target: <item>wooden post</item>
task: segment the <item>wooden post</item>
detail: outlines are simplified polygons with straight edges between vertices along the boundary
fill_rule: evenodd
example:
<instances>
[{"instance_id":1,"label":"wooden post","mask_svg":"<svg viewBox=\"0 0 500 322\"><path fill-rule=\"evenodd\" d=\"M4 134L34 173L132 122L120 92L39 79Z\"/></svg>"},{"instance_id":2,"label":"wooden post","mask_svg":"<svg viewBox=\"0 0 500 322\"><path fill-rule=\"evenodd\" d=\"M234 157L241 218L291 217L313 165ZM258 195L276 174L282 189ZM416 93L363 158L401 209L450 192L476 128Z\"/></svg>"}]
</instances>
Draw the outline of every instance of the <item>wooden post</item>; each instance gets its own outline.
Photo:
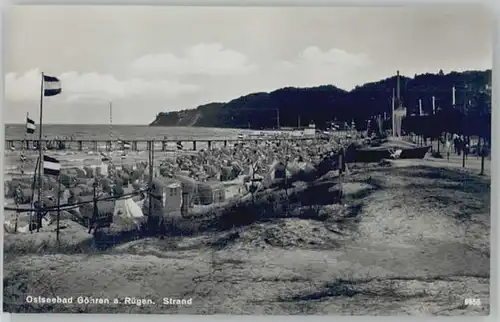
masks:
<instances>
[{"instance_id":1,"label":"wooden post","mask_svg":"<svg viewBox=\"0 0 500 322\"><path fill-rule=\"evenodd\" d=\"M162 142L162 151L166 151L167 142L164 140Z\"/></svg>"},{"instance_id":2,"label":"wooden post","mask_svg":"<svg viewBox=\"0 0 500 322\"><path fill-rule=\"evenodd\" d=\"M78 149L79 151L83 151L83 142L84 141L80 140L78 142Z\"/></svg>"},{"instance_id":3,"label":"wooden post","mask_svg":"<svg viewBox=\"0 0 500 322\"><path fill-rule=\"evenodd\" d=\"M208 144L208 150L211 150L212 142L213 141L209 141L207 142Z\"/></svg>"},{"instance_id":4,"label":"wooden post","mask_svg":"<svg viewBox=\"0 0 500 322\"><path fill-rule=\"evenodd\" d=\"M339 152L339 196L339 201L341 201L343 196L343 175L345 168L344 164L345 162L344 148L342 147Z\"/></svg>"},{"instance_id":5,"label":"wooden post","mask_svg":"<svg viewBox=\"0 0 500 322\"><path fill-rule=\"evenodd\" d=\"M486 151L486 141L483 137L483 143L480 151L481 155L481 168L480 175L484 175L484 167Z\"/></svg>"},{"instance_id":6,"label":"wooden post","mask_svg":"<svg viewBox=\"0 0 500 322\"><path fill-rule=\"evenodd\" d=\"M227 148L228 142L227 140L224 140L224 147Z\"/></svg>"},{"instance_id":7,"label":"wooden post","mask_svg":"<svg viewBox=\"0 0 500 322\"><path fill-rule=\"evenodd\" d=\"M148 156L149 154L148 161L149 173L148 194L149 195L148 202L148 224L150 232L151 234L153 229L152 225L157 223L153 220L152 208L153 208L152 200L153 196L153 184L152 182L154 173L153 168L154 167L153 163L153 147L152 149L153 144L151 140L147 142L148 146ZM154 231L156 232L157 227L154 227Z\"/></svg>"},{"instance_id":8,"label":"wooden post","mask_svg":"<svg viewBox=\"0 0 500 322\"><path fill-rule=\"evenodd\" d=\"M91 218L89 218L88 225L88 233L90 234L92 230L96 217L97 219L98 214L98 210L97 201L98 203L97 196L97 189L98 183L97 185L97 180L94 180L93 185L93 214Z\"/></svg>"},{"instance_id":9,"label":"wooden post","mask_svg":"<svg viewBox=\"0 0 500 322\"><path fill-rule=\"evenodd\" d=\"M464 142L462 150L462 167L465 168L466 162L465 144L465 142Z\"/></svg>"},{"instance_id":10,"label":"wooden post","mask_svg":"<svg viewBox=\"0 0 500 322\"><path fill-rule=\"evenodd\" d=\"M58 182L58 186L57 205L57 214L56 233L56 237L57 245L60 246L60 208L61 190L61 180L59 175L57 178Z\"/></svg>"},{"instance_id":11,"label":"wooden post","mask_svg":"<svg viewBox=\"0 0 500 322\"><path fill-rule=\"evenodd\" d=\"M193 151L196 151L196 141L193 141Z\"/></svg>"}]
</instances>

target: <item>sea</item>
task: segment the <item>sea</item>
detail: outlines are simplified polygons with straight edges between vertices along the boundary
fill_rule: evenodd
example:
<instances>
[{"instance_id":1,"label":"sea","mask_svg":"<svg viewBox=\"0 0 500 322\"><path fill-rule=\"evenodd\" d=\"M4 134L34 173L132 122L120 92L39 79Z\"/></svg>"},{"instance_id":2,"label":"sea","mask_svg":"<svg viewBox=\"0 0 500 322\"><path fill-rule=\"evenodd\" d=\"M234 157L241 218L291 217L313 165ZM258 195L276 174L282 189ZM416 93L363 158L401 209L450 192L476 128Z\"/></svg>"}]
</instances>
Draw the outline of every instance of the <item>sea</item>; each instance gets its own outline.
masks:
<instances>
[{"instance_id":1,"label":"sea","mask_svg":"<svg viewBox=\"0 0 500 322\"><path fill-rule=\"evenodd\" d=\"M163 139L172 140L210 139L235 139L242 130L240 129L215 128L195 127L165 127L142 125L109 125L51 124L43 125L43 137L48 140L55 139L73 138L74 140L83 139L92 139L105 141L114 139L127 140L159 140ZM18 140L26 137L26 128L25 124L5 124L5 140ZM39 128L37 123L37 130L34 134L30 135L32 139L37 139L39 135Z\"/></svg>"},{"instance_id":2,"label":"sea","mask_svg":"<svg viewBox=\"0 0 500 322\"><path fill-rule=\"evenodd\" d=\"M138 145L140 151L135 153L130 152L127 156L125 163L145 159L147 154L145 148L147 140L157 140L157 144L161 145L160 140L174 140L167 145L167 149L177 150L175 140L183 141L184 149L189 151L194 148L191 140L218 140L232 140L237 139L239 134L249 132L249 130L218 128L192 127L163 127L143 125L100 125L71 125L49 124L43 126L43 137L48 140L59 139L72 139L76 141L80 139L101 141L98 149L102 151L106 149L104 141L115 140L145 140ZM28 174L34 171L38 152L34 151L22 152L22 149L11 150L5 145L4 160L4 176L19 172L21 154L27 157L24 163L25 171ZM100 158L99 154L92 152L91 144L86 144L83 153L68 150L50 152L52 156L57 158L61 163L62 167L71 166L76 164L83 165L95 164ZM5 124L5 140L38 139L39 135L39 126L34 134L26 134L26 124ZM198 149L207 148L207 142L198 142Z\"/></svg>"}]
</instances>

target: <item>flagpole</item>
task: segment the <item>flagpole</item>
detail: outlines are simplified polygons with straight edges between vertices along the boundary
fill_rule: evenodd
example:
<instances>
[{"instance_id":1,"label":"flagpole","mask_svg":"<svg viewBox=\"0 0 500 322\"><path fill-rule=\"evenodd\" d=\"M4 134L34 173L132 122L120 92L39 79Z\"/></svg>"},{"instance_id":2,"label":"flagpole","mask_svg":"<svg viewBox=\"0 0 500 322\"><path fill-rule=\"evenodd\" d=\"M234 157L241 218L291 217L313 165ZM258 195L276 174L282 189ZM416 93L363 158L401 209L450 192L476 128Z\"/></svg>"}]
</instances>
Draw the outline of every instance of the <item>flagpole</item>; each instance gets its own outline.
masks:
<instances>
[{"instance_id":1,"label":"flagpole","mask_svg":"<svg viewBox=\"0 0 500 322\"><path fill-rule=\"evenodd\" d=\"M43 183L43 175L42 177L43 169L43 146L42 142L43 112L44 82L44 74L42 71L41 76L41 85L40 102L39 125L39 140L38 144L39 150L39 174L38 172L39 180L38 205L37 220L37 232L39 232L41 223L41 210L43 207L42 203Z\"/></svg>"},{"instance_id":2,"label":"flagpole","mask_svg":"<svg viewBox=\"0 0 500 322\"><path fill-rule=\"evenodd\" d=\"M110 152L113 151L113 146L114 142L113 138L112 117L112 101L110 101L109 104L109 109L110 125L109 134L111 142L110 148Z\"/></svg>"},{"instance_id":3,"label":"flagpole","mask_svg":"<svg viewBox=\"0 0 500 322\"><path fill-rule=\"evenodd\" d=\"M392 113L392 136L395 137L395 112L394 114L395 106L395 92L393 87L391 103Z\"/></svg>"},{"instance_id":4,"label":"flagpole","mask_svg":"<svg viewBox=\"0 0 500 322\"><path fill-rule=\"evenodd\" d=\"M26 160L28 150L26 152L28 137L27 129L25 129L24 134L24 140L23 145L21 149L21 177L23 176L24 172L24 163ZM27 111L26 115L26 119L25 124L27 128L27 121L29 117L29 113Z\"/></svg>"}]
</instances>

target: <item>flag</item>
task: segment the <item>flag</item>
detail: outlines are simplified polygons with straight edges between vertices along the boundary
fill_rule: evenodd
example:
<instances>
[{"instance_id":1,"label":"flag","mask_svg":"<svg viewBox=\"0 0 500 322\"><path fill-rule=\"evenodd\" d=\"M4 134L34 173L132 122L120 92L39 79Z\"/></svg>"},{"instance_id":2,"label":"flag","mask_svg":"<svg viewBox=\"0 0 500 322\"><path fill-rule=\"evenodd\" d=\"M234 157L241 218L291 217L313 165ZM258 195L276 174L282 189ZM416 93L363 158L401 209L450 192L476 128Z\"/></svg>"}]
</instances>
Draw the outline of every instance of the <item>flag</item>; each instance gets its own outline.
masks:
<instances>
[{"instance_id":1,"label":"flag","mask_svg":"<svg viewBox=\"0 0 500 322\"><path fill-rule=\"evenodd\" d=\"M21 162L26 162L27 159L25 155L23 154L21 154L20 157Z\"/></svg>"},{"instance_id":2,"label":"flag","mask_svg":"<svg viewBox=\"0 0 500 322\"><path fill-rule=\"evenodd\" d=\"M28 134L32 134L34 133L36 129L35 122L31 119L28 116L26 119L26 131Z\"/></svg>"},{"instance_id":3,"label":"flag","mask_svg":"<svg viewBox=\"0 0 500 322\"><path fill-rule=\"evenodd\" d=\"M59 79L55 77L43 75L44 80L44 96L54 96L62 92L61 86L61 83Z\"/></svg>"},{"instance_id":4,"label":"flag","mask_svg":"<svg viewBox=\"0 0 500 322\"><path fill-rule=\"evenodd\" d=\"M55 158L44 155L43 162L43 168L44 174L58 176L60 172L61 168L60 162L56 159Z\"/></svg>"},{"instance_id":5,"label":"flag","mask_svg":"<svg viewBox=\"0 0 500 322\"><path fill-rule=\"evenodd\" d=\"M106 162L110 161L110 158L102 152L100 152L101 156L102 156L101 160L102 162Z\"/></svg>"},{"instance_id":6,"label":"flag","mask_svg":"<svg viewBox=\"0 0 500 322\"><path fill-rule=\"evenodd\" d=\"M178 150L182 150L183 149L183 145L181 141L178 141L177 144L177 148Z\"/></svg>"}]
</instances>

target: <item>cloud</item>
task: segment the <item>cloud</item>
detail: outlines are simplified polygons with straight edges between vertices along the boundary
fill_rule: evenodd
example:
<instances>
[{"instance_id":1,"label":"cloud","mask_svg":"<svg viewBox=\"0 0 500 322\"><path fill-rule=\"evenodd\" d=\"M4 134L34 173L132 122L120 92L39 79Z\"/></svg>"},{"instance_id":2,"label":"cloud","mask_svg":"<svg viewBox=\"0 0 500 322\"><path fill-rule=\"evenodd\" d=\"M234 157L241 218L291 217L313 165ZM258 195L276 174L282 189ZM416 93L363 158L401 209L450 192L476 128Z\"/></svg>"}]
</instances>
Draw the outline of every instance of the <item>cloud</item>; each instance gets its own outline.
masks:
<instances>
[{"instance_id":1,"label":"cloud","mask_svg":"<svg viewBox=\"0 0 500 322\"><path fill-rule=\"evenodd\" d=\"M153 96L156 98L168 99L175 98L181 95L197 92L200 88L196 85L188 84L183 84L176 81L161 80L153 81L138 78L134 78L123 80L118 80L114 76L96 73L87 73L67 72L57 76L61 80L63 91L61 95L70 101L81 99L112 99L127 98L141 96ZM8 73L5 78L5 94L7 99L13 101L38 100L40 97L40 80L41 75L39 70L35 69L26 72L21 75L14 73Z\"/></svg>"},{"instance_id":2,"label":"cloud","mask_svg":"<svg viewBox=\"0 0 500 322\"><path fill-rule=\"evenodd\" d=\"M252 73L257 70L257 65L250 63L245 55L236 51L229 49L224 49L221 44L213 43L209 44L198 44L188 48L185 53L184 57L178 57L171 53L156 54L156 55L151 54L140 57L132 63L132 69L139 73L152 73L182 75L239 75Z\"/></svg>"},{"instance_id":3,"label":"cloud","mask_svg":"<svg viewBox=\"0 0 500 322\"><path fill-rule=\"evenodd\" d=\"M365 66L368 62L368 57L363 54L357 54L349 53L344 50L334 48L329 50L325 52L319 48L315 46L310 46L305 49L300 55L299 62L304 64L321 65L319 66L331 65L336 67L340 67L355 68Z\"/></svg>"},{"instance_id":4,"label":"cloud","mask_svg":"<svg viewBox=\"0 0 500 322\"><path fill-rule=\"evenodd\" d=\"M290 61L282 61L274 65L274 73L280 75L280 79L288 82L287 86L313 86L325 84L332 84L345 89L350 89L359 83L359 75L361 70L370 66L370 60L365 54L351 53L341 49L333 48L325 51L315 46L306 47L295 59Z\"/></svg>"}]
</instances>

